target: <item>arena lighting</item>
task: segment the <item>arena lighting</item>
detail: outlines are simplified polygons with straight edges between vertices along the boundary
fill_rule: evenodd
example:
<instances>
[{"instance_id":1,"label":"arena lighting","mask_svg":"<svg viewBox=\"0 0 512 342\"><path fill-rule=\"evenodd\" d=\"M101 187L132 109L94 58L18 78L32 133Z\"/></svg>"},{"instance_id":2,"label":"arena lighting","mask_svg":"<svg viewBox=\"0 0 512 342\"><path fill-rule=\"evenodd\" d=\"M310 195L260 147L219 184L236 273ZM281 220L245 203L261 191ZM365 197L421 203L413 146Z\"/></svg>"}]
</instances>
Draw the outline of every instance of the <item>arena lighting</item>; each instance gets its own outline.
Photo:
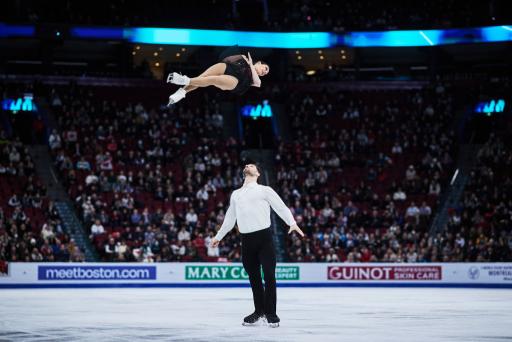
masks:
<instances>
[{"instance_id":1,"label":"arena lighting","mask_svg":"<svg viewBox=\"0 0 512 342\"><path fill-rule=\"evenodd\" d=\"M273 113L272 108L268 102L268 100L263 100L262 104L254 105L248 105L244 106L241 108L241 112L242 116L249 117L253 118L254 119L262 117L272 117Z\"/></svg>"},{"instance_id":2,"label":"arena lighting","mask_svg":"<svg viewBox=\"0 0 512 342\"><path fill-rule=\"evenodd\" d=\"M478 43L512 41L512 29L508 26L493 26L487 27L458 29L440 30L414 30L367 32L350 32L342 36L343 40L341 45L345 45L353 47L388 47L429 46Z\"/></svg>"},{"instance_id":3,"label":"arena lighting","mask_svg":"<svg viewBox=\"0 0 512 342\"><path fill-rule=\"evenodd\" d=\"M71 38L86 39L99 39L124 40L135 43L170 45L225 46L238 45L246 47L298 49L305 48L315 48L319 49L339 46L358 47L399 47L432 46L458 44L486 43L512 41L512 25L442 30L407 30L355 32L340 34L329 32L266 32L244 31L209 30L174 28L162 28L140 27L129 28L101 27L70 27L70 34ZM35 37L35 26L6 25L0 22L0 37Z\"/></svg>"},{"instance_id":4,"label":"arena lighting","mask_svg":"<svg viewBox=\"0 0 512 342\"><path fill-rule=\"evenodd\" d=\"M70 30L70 36L75 38L92 39L106 39L123 40L127 38L124 34L125 29L121 28L97 27L72 27Z\"/></svg>"},{"instance_id":5,"label":"arena lighting","mask_svg":"<svg viewBox=\"0 0 512 342\"><path fill-rule=\"evenodd\" d=\"M7 37L31 37L35 35L35 26L25 25L10 25L4 24L0 22L0 38Z\"/></svg>"},{"instance_id":6,"label":"arena lighting","mask_svg":"<svg viewBox=\"0 0 512 342\"><path fill-rule=\"evenodd\" d=\"M480 102L476 105L475 110L476 113L483 113L488 115L489 116L494 113L503 113L505 108L506 103L504 99L493 99L489 101Z\"/></svg>"},{"instance_id":7,"label":"arena lighting","mask_svg":"<svg viewBox=\"0 0 512 342\"><path fill-rule=\"evenodd\" d=\"M294 49L305 48L322 48L339 46L362 47L379 47L434 46L438 45L461 44L512 41L512 28L508 26L492 26L490 27L443 30L416 30L396 31L350 32L341 35L327 32L292 32L286 33L210 30L200 30L153 28L137 28L125 29L123 35L128 41L135 43L158 44L203 45L212 46L227 46L237 44L241 46L256 47Z\"/></svg>"},{"instance_id":8,"label":"arena lighting","mask_svg":"<svg viewBox=\"0 0 512 342\"><path fill-rule=\"evenodd\" d=\"M189 45L226 46L236 45L252 47L271 48L310 48L329 47L336 43L336 35L326 32L301 32L285 33L238 31L216 30L185 29L165 28L132 28L126 30L124 35L131 42L137 43L160 44Z\"/></svg>"},{"instance_id":9,"label":"arena lighting","mask_svg":"<svg viewBox=\"0 0 512 342\"><path fill-rule=\"evenodd\" d=\"M489 27L442 30L416 30L361 32L350 32L339 35L334 33L324 32L285 33L237 31L207 30L171 29L157 28L139 28L125 29L123 36L131 42L138 43L225 46L237 44L241 46L252 47L281 48L320 48L340 46L359 47L388 47L431 46L457 44L512 41L512 27L506 25Z\"/></svg>"},{"instance_id":10,"label":"arena lighting","mask_svg":"<svg viewBox=\"0 0 512 342\"><path fill-rule=\"evenodd\" d=\"M456 169L456 170L453 176L452 177L450 184L450 185L454 185L453 184L455 181L459 173L459 169Z\"/></svg>"},{"instance_id":11,"label":"arena lighting","mask_svg":"<svg viewBox=\"0 0 512 342\"><path fill-rule=\"evenodd\" d=\"M25 93L22 99L21 97L15 99L7 98L2 100L2 110L13 112L15 114L20 111L37 111L37 107L33 101L33 94L29 93Z\"/></svg>"}]
</instances>

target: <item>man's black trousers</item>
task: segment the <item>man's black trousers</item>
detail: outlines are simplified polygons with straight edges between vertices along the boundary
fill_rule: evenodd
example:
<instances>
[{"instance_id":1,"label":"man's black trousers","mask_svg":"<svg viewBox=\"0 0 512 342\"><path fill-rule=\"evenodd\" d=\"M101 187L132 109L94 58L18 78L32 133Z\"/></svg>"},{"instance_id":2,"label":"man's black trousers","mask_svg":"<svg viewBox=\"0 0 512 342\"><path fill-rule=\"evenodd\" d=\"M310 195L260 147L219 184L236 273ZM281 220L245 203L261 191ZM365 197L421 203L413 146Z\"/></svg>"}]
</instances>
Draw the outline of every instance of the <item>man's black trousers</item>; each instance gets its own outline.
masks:
<instances>
[{"instance_id":1,"label":"man's black trousers","mask_svg":"<svg viewBox=\"0 0 512 342\"><path fill-rule=\"evenodd\" d=\"M248 273L253 295L254 304L255 308L255 312L262 314L276 314L276 282L275 278L276 260L276 256L271 229L268 228L254 232L245 234L241 234L242 238L242 260L245 271ZM261 273L261 265L263 268L263 272L265 283L265 288L263 287Z\"/></svg>"}]
</instances>

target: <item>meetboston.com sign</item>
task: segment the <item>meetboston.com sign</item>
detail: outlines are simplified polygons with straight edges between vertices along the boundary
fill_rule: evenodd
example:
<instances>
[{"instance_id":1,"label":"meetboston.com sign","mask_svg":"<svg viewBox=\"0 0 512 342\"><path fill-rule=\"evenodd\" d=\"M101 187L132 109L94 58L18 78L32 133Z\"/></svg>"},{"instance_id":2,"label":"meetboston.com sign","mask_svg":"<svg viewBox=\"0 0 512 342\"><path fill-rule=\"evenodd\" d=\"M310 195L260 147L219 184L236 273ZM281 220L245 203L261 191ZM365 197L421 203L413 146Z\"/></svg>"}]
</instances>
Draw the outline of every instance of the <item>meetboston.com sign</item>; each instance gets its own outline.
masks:
<instances>
[{"instance_id":1,"label":"meetboston.com sign","mask_svg":"<svg viewBox=\"0 0 512 342\"><path fill-rule=\"evenodd\" d=\"M38 280L107 280L111 281L122 280L156 280L156 266L88 266L77 265L73 266L40 266L38 269Z\"/></svg>"},{"instance_id":2,"label":"meetboston.com sign","mask_svg":"<svg viewBox=\"0 0 512 342\"><path fill-rule=\"evenodd\" d=\"M185 280L244 280L248 279L248 275L242 266L235 265L231 265L197 266L194 265L185 267ZM276 266L276 280L299 280L299 266ZM262 276L263 278L263 271Z\"/></svg>"}]
</instances>

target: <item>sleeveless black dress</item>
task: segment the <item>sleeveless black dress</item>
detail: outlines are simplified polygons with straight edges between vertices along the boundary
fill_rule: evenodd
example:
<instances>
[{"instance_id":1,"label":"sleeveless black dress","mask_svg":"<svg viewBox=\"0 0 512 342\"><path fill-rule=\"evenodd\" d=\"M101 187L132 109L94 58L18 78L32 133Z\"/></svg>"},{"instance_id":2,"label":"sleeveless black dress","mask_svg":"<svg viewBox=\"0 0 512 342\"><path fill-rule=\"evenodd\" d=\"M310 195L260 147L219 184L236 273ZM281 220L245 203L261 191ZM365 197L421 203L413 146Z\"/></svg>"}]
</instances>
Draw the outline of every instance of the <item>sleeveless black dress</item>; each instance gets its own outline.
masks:
<instances>
[{"instance_id":1,"label":"sleeveless black dress","mask_svg":"<svg viewBox=\"0 0 512 342\"><path fill-rule=\"evenodd\" d=\"M237 45L229 48L222 53L220 57L221 62L226 64L226 69L224 73L225 75L229 75L237 78L238 82L237 86L233 90L229 91L235 94L240 95L244 94L251 86L253 81L252 76L252 72L249 64L244 60Z\"/></svg>"}]
</instances>

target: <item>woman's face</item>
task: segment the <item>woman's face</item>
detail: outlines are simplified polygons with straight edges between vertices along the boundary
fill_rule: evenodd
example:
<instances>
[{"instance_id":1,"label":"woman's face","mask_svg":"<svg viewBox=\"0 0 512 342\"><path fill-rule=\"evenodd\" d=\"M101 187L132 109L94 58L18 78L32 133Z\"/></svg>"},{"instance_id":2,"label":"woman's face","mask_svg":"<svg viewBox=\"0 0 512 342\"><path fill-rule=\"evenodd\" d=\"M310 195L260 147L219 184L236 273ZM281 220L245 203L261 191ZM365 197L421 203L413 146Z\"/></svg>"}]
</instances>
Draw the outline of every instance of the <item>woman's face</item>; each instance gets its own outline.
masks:
<instances>
[{"instance_id":1,"label":"woman's face","mask_svg":"<svg viewBox=\"0 0 512 342\"><path fill-rule=\"evenodd\" d=\"M269 72L269 66L266 64L262 64L259 60L254 66L256 71L259 77L260 76L264 76L268 74Z\"/></svg>"}]
</instances>

